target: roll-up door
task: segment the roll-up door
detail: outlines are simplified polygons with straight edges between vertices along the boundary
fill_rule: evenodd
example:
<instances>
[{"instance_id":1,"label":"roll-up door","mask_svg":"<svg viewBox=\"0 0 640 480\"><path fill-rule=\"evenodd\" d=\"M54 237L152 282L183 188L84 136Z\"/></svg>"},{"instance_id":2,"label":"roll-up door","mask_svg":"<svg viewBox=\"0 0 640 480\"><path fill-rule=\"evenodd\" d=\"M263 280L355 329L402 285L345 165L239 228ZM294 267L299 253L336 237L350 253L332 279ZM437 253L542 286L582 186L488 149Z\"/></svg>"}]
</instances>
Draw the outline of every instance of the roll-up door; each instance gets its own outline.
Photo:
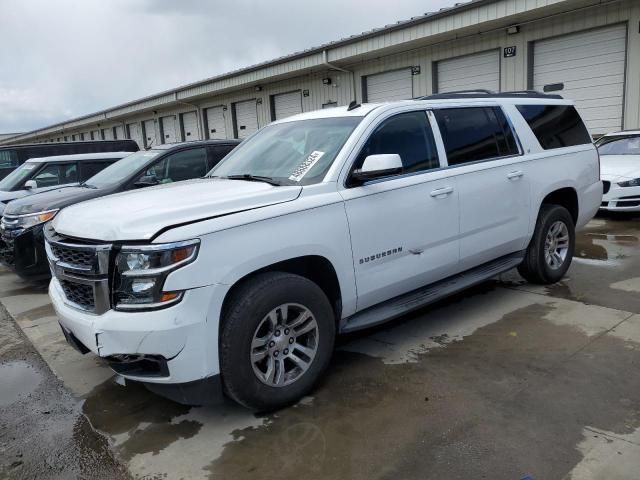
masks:
<instances>
[{"instance_id":1,"label":"roll-up door","mask_svg":"<svg viewBox=\"0 0 640 480\"><path fill-rule=\"evenodd\" d=\"M500 89L500 50L492 50L484 52L438 61L436 64L437 86L437 92L440 93L463 90L485 89L498 92Z\"/></svg>"},{"instance_id":2,"label":"roll-up door","mask_svg":"<svg viewBox=\"0 0 640 480\"><path fill-rule=\"evenodd\" d=\"M626 42L627 33L626 25L617 25L534 42L532 88L543 91L545 86L566 98L574 101L591 134L601 134L622 129L624 83L625 83Z\"/></svg>"},{"instance_id":3,"label":"roll-up door","mask_svg":"<svg viewBox=\"0 0 640 480\"><path fill-rule=\"evenodd\" d=\"M274 95L272 98L274 119L277 120L282 119L297 114L302 113L302 97L301 92L299 89L298 91Z\"/></svg>"},{"instance_id":4,"label":"roll-up door","mask_svg":"<svg viewBox=\"0 0 640 480\"><path fill-rule=\"evenodd\" d=\"M124 131L124 127L121 125L119 125L115 127L114 132L115 135L114 135L116 139L123 139L125 138Z\"/></svg>"},{"instance_id":5,"label":"roll-up door","mask_svg":"<svg viewBox=\"0 0 640 480\"><path fill-rule=\"evenodd\" d=\"M256 99L234 103L235 113L235 129L237 138L245 138L258 130L257 106Z\"/></svg>"},{"instance_id":6,"label":"roll-up door","mask_svg":"<svg viewBox=\"0 0 640 480\"><path fill-rule=\"evenodd\" d=\"M139 148L143 148L144 146L141 129L139 123L132 123L127 125L127 129L128 137L133 140L137 143Z\"/></svg>"},{"instance_id":7,"label":"roll-up door","mask_svg":"<svg viewBox=\"0 0 640 480\"><path fill-rule=\"evenodd\" d=\"M113 140L113 129L111 128L105 128L103 129L102 130L102 136L104 140Z\"/></svg>"},{"instance_id":8,"label":"roll-up door","mask_svg":"<svg viewBox=\"0 0 640 480\"><path fill-rule=\"evenodd\" d=\"M182 125L184 137L182 139L186 141L199 140L200 138L197 119L197 114L194 110L194 112L182 113Z\"/></svg>"},{"instance_id":9,"label":"roll-up door","mask_svg":"<svg viewBox=\"0 0 640 480\"><path fill-rule=\"evenodd\" d=\"M154 146L158 143L157 140L154 120L147 120L143 122L144 138L144 144L145 148L149 148Z\"/></svg>"},{"instance_id":10,"label":"roll-up door","mask_svg":"<svg viewBox=\"0 0 640 480\"><path fill-rule=\"evenodd\" d=\"M226 130L225 111L223 106L217 106L217 107L206 108L207 130L207 138L212 139L227 139Z\"/></svg>"},{"instance_id":11,"label":"roll-up door","mask_svg":"<svg viewBox=\"0 0 640 480\"><path fill-rule=\"evenodd\" d=\"M411 68L402 69L366 76L366 101L372 103L402 100L413 98L413 84Z\"/></svg>"},{"instance_id":12,"label":"roll-up door","mask_svg":"<svg viewBox=\"0 0 640 480\"><path fill-rule=\"evenodd\" d=\"M96 130L91 132L91 139L94 140L101 140L102 138L100 130Z\"/></svg>"},{"instance_id":13,"label":"roll-up door","mask_svg":"<svg viewBox=\"0 0 640 480\"><path fill-rule=\"evenodd\" d=\"M176 132L176 119L174 115L169 116L161 117L160 121L161 123L162 143L172 143L176 142L177 137Z\"/></svg>"}]
</instances>

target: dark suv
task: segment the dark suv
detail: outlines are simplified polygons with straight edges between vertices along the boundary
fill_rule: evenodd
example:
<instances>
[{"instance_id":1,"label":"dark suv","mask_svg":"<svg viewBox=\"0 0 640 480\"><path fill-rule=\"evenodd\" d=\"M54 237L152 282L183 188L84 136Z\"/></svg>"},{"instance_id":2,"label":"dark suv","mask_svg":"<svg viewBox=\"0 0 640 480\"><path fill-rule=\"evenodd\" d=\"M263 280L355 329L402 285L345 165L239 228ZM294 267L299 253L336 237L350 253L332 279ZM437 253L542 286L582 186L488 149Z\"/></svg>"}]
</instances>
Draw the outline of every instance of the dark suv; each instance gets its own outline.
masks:
<instances>
[{"instance_id":1,"label":"dark suv","mask_svg":"<svg viewBox=\"0 0 640 480\"><path fill-rule=\"evenodd\" d=\"M237 140L208 140L200 141L159 145L149 150L136 152L111 165L80 185L64 187L25 197L9 202L5 208L0 227L0 262L12 269L21 277L28 280L41 280L49 277L50 273L44 248L43 225L54 217L63 208L83 201L139 188L182 181L203 176L234 148L241 142Z\"/></svg>"}]
</instances>

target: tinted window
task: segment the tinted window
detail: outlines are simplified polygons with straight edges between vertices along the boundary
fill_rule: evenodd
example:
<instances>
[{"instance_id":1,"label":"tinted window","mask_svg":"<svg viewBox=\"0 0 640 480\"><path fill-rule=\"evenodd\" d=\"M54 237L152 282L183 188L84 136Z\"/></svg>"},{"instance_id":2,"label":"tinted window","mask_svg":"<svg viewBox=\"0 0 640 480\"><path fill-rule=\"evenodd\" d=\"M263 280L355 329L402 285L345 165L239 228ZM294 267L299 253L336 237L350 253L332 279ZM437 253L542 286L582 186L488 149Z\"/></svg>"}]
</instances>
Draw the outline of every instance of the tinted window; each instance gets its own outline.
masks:
<instances>
[{"instance_id":1,"label":"tinted window","mask_svg":"<svg viewBox=\"0 0 640 480\"><path fill-rule=\"evenodd\" d=\"M165 158L150 168L145 172L144 176L153 177L160 183L169 183L196 178L202 177L207 173L206 150L204 147L178 152Z\"/></svg>"},{"instance_id":2,"label":"tinted window","mask_svg":"<svg viewBox=\"0 0 640 480\"><path fill-rule=\"evenodd\" d=\"M519 153L513 133L501 108L487 107L472 107L470 108L454 108L433 110L443 139L449 165L455 165L518 154Z\"/></svg>"},{"instance_id":3,"label":"tinted window","mask_svg":"<svg viewBox=\"0 0 640 480\"><path fill-rule=\"evenodd\" d=\"M411 173L440 167L434 139L425 111L399 114L384 121L374 132L367 141L354 165L354 169L362 168L366 156L380 154L400 154L403 166L403 173Z\"/></svg>"},{"instance_id":4,"label":"tinted window","mask_svg":"<svg viewBox=\"0 0 640 480\"><path fill-rule=\"evenodd\" d=\"M16 150L0 150L0 168L10 167L14 167L18 165L18 156Z\"/></svg>"},{"instance_id":5,"label":"tinted window","mask_svg":"<svg viewBox=\"0 0 640 480\"><path fill-rule=\"evenodd\" d=\"M517 108L529 125L543 148L551 149L592 143L591 138L585 126L577 112L573 106L557 105L519 105Z\"/></svg>"},{"instance_id":6,"label":"tinted window","mask_svg":"<svg viewBox=\"0 0 640 480\"><path fill-rule=\"evenodd\" d=\"M91 162L80 162L80 181L84 182L111 164L116 160L107 160Z\"/></svg>"},{"instance_id":7,"label":"tinted window","mask_svg":"<svg viewBox=\"0 0 640 480\"><path fill-rule=\"evenodd\" d=\"M49 164L39 171L33 179L36 181L38 187L52 186L77 182L77 170L75 162L68 164Z\"/></svg>"},{"instance_id":8,"label":"tinted window","mask_svg":"<svg viewBox=\"0 0 640 480\"><path fill-rule=\"evenodd\" d=\"M601 155L640 155L640 136L622 137L617 137L605 137L598 141L598 150Z\"/></svg>"},{"instance_id":9,"label":"tinted window","mask_svg":"<svg viewBox=\"0 0 640 480\"><path fill-rule=\"evenodd\" d=\"M236 145L218 145L210 147L211 157L212 163L211 168L215 167Z\"/></svg>"}]
</instances>

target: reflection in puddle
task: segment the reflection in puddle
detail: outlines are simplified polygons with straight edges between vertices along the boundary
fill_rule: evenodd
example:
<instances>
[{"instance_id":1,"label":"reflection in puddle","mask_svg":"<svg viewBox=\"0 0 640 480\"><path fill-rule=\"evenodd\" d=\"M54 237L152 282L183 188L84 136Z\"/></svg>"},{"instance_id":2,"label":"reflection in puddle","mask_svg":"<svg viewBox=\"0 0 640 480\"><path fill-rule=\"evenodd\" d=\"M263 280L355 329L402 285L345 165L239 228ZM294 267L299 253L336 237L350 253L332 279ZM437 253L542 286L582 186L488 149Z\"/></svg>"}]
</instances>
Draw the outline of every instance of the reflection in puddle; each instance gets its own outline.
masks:
<instances>
[{"instance_id":1,"label":"reflection in puddle","mask_svg":"<svg viewBox=\"0 0 640 480\"><path fill-rule=\"evenodd\" d=\"M24 362L11 362L0 366L0 408L9 405L34 392L41 380L40 374L30 365Z\"/></svg>"}]
</instances>

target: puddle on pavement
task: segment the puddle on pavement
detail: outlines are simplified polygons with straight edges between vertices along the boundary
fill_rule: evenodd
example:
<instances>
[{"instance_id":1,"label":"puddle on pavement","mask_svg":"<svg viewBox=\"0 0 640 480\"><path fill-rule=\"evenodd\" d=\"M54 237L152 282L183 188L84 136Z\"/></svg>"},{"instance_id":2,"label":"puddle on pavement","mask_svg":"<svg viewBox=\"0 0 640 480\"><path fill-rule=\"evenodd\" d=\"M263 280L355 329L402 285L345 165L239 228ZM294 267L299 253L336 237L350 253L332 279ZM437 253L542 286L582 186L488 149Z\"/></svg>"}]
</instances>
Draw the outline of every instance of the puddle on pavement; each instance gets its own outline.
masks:
<instances>
[{"instance_id":1,"label":"puddle on pavement","mask_svg":"<svg viewBox=\"0 0 640 480\"><path fill-rule=\"evenodd\" d=\"M24 362L10 362L0 366L0 407L4 407L12 404L24 398L35 391L41 381L41 375L30 365Z\"/></svg>"},{"instance_id":2,"label":"puddle on pavement","mask_svg":"<svg viewBox=\"0 0 640 480\"><path fill-rule=\"evenodd\" d=\"M232 432L236 438L208 468L211 478L250 479L268 472L278 472L279 479L372 478L424 478L424 472L429 472L430 478L522 478L526 473L538 478L563 478L582 458L576 447L583 438L583 426L588 425L623 434L640 427L640 419L632 413L640 410L640 378L612 377L611 372L633 367L640 359L640 352L624 348L625 342L610 336L590 346L591 338L572 326L557 325L543 318L554 315L555 307L549 303L527 306L506 315L500 321L483 327L465 339L428 352L416 363L391 366L361 354L338 351L324 384L313 393L313 402L272 414L264 426L242 429Z\"/></svg>"}]
</instances>

